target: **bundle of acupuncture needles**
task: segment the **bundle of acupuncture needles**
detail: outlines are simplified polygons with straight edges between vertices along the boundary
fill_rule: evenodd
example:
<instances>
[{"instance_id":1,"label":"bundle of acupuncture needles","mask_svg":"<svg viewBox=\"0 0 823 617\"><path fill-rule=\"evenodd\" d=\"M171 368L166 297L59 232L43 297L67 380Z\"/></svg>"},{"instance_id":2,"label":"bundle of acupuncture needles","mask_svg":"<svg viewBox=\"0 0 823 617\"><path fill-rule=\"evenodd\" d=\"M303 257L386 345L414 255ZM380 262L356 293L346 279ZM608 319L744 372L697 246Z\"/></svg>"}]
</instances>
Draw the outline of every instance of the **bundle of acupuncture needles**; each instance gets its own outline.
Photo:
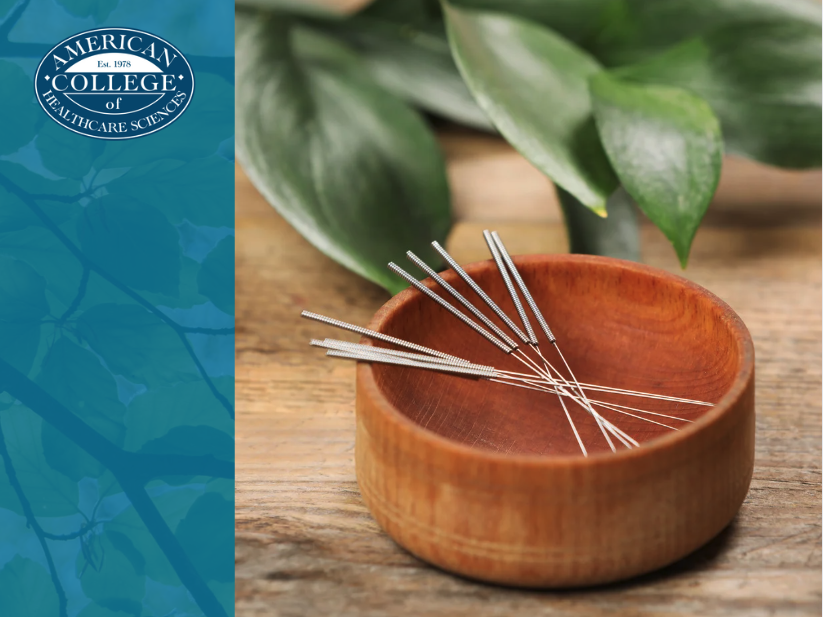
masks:
<instances>
[{"instance_id":1,"label":"bundle of acupuncture needles","mask_svg":"<svg viewBox=\"0 0 823 617\"><path fill-rule=\"evenodd\" d=\"M438 371L461 377L479 379L556 395L583 455L588 457L588 452L569 411L569 406L577 405L591 415L610 449L616 451L621 443L627 450L641 445L638 441L601 415L595 408L605 409L673 430L690 420L672 415L590 398L598 392L625 396L630 401L644 398L698 406L713 406L707 402L579 382L562 353L557 340L528 289L497 232L483 231L484 238L513 304L522 327L518 326L467 273L437 241L431 243L434 248L457 275L472 289L512 333L508 334L411 251L407 252L408 258L470 314L465 313L421 283L417 279L394 263L389 263L388 267L412 286L468 326L489 343L519 361L525 367L523 372L509 371L474 363L447 353L307 311L302 312L303 317L356 333L368 338L390 344L400 349L377 347L332 339L312 340L311 345L327 349L329 357ZM546 359L525 308L524 302L548 341L554 348L562 362L565 374Z\"/></svg>"}]
</instances>

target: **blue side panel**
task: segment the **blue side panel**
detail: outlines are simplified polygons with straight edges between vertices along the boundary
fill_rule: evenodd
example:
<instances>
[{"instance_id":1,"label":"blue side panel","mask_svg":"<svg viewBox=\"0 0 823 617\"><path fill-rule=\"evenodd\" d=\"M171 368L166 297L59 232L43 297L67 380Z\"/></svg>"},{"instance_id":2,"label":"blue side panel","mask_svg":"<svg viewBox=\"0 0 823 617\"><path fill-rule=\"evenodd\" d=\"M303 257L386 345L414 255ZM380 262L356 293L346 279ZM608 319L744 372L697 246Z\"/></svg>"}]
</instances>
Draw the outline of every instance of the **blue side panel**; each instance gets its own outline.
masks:
<instances>
[{"instance_id":1,"label":"blue side panel","mask_svg":"<svg viewBox=\"0 0 823 617\"><path fill-rule=\"evenodd\" d=\"M234 458L234 4L221 0L0 0L0 615L19 617L111 617L222 616L234 614ZM146 31L171 43L190 63L196 85L186 110L165 128L138 138L116 141L84 136L60 126L37 102L33 80L39 63L56 44L78 33L103 28L127 28Z\"/></svg>"}]
</instances>

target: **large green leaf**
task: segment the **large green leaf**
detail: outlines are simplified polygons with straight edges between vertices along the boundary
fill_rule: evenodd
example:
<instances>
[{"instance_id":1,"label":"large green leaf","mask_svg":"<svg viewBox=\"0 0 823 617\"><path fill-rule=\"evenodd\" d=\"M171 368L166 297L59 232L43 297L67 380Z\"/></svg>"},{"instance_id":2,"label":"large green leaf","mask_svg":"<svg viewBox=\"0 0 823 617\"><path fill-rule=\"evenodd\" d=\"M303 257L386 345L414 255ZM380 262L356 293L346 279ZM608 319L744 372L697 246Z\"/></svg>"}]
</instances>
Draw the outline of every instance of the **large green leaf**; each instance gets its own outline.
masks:
<instances>
[{"instance_id":1,"label":"large green leaf","mask_svg":"<svg viewBox=\"0 0 823 617\"><path fill-rule=\"evenodd\" d=\"M16 554L0 571L0 614L8 616L23 617L52 617L59 614L59 601L50 574L44 567L29 559Z\"/></svg>"},{"instance_id":2,"label":"large green leaf","mask_svg":"<svg viewBox=\"0 0 823 617\"><path fill-rule=\"evenodd\" d=\"M501 11L533 20L551 28L569 40L581 46L609 67L637 61L686 39L703 34L720 26L735 26L754 21L775 23L784 19L794 19L819 25L821 20L820 4L806 0L667 0L660 2L645 0L451 0L455 4L480 9Z\"/></svg>"},{"instance_id":3,"label":"large green leaf","mask_svg":"<svg viewBox=\"0 0 823 617\"><path fill-rule=\"evenodd\" d=\"M626 83L604 72L591 79L591 87L596 122L605 150L624 187L650 219L660 228L673 244L683 267L687 264L691 243L717 186L722 162L723 145L719 122L706 102L684 90L666 87Z\"/></svg>"},{"instance_id":4,"label":"large green leaf","mask_svg":"<svg viewBox=\"0 0 823 617\"><path fill-rule=\"evenodd\" d=\"M558 185L598 213L605 214L605 201L618 184L600 143L592 120L587 79L601 68L595 60L553 32L536 24L507 15L467 10L445 5L445 12L451 46L461 72L480 105L509 142Z\"/></svg>"},{"instance_id":5,"label":"large green leaf","mask_svg":"<svg viewBox=\"0 0 823 617\"><path fill-rule=\"evenodd\" d=\"M237 0L236 5L245 9L261 9L286 12L304 15L334 19L339 18L358 9L363 5L367 4L369 0L351 0L344 2L333 0Z\"/></svg>"},{"instance_id":6,"label":"large green leaf","mask_svg":"<svg viewBox=\"0 0 823 617\"><path fill-rule=\"evenodd\" d=\"M428 243L436 239L444 240L450 225L449 195L444 165L436 140L418 115L357 72L338 70L326 63L296 60L288 48L288 28L276 15L238 14L236 40L237 94L237 154L255 185L272 205L313 245L351 270L395 292L406 286L385 268L388 261L400 259L409 248L437 264L439 260Z\"/></svg>"},{"instance_id":7,"label":"large green leaf","mask_svg":"<svg viewBox=\"0 0 823 617\"><path fill-rule=\"evenodd\" d=\"M821 30L819 24L786 19L772 22L752 22L721 28L681 44L644 62L617 70L620 77L646 83L656 83L685 88L704 98L711 106L721 122L727 150L767 163L787 167L819 167L821 162Z\"/></svg>"},{"instance_id":8,"label":"large green leaf","mask_svg":"<svg viewBox=\"0 0 823 617\"><path fill-rule=\"evenodd\" d=\"M429 3L422 1L398 3L394 0L379 0L364 11L342 22L326 22L325 28L352 46L362 58L362 65L377 83L407 101L425 110L463 124L484 130L493 130L492 124L477 104L458 71L450 51L441 14L430 10ZM306 46L305 36L302 44L297 46L297 54Z\"/></svg>"}]
</instances>

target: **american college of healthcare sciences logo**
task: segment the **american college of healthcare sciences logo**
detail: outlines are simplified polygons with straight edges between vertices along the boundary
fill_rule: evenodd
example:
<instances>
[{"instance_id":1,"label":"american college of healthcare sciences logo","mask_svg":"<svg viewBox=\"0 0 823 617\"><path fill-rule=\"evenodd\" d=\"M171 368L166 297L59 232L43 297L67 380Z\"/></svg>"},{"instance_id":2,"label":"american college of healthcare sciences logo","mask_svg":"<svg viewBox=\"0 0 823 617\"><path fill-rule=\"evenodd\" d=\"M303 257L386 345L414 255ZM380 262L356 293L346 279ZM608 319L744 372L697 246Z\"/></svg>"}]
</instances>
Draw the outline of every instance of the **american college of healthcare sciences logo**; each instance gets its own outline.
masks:
<instances>
[{"instance_id":1,"label":"american college of healthcare sciences logo","mask_svg":"<svg viewBox=\"0 0 823 617\"><path fill-rule=\"evenodd\" d=\"M189 63L180 51L166 41L147 32L124 28L102 28L79 33L56 45L41 61L35 76L35 90L39 103L52 119L76 133L100 139L129 139L150 134L168 126L181 115L190 103L194 90L194 75Z\"/></svg>"}]
</instances>

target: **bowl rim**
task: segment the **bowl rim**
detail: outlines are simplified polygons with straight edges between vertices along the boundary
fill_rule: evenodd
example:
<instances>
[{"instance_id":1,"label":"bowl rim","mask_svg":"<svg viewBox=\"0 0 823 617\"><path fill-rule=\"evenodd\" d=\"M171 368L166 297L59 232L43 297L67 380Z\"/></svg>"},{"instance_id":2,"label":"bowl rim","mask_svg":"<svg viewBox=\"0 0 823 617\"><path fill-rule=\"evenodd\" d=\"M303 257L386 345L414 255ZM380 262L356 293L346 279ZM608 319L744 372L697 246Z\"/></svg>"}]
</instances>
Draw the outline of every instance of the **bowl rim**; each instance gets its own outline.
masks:
<instances>
[{"instance_id":1,"label":"bowl rim","mask_svg":"<svg viewBox=\"0 0 823 617\"><path fill-rule=\"evenodd\" d=\"M740 366L731 387L717 403L697 420L683 428L654 438L636 448L597 452L584 456L577 454L505 454L473 447L442 436L415 423L392 405L377 385L370 363L358 362L356 370L356 389L359 397L361 387L371 397L383 418L393 424L395 429L434 448L459 457L466 457L494 465L502 464L527 468L573 468L632 461L654 455L711 430L738 402L750 384L754 371L754 345L747 327L742 320L728 304L707 289L685 278L661 269L630 261L610 257L568 254L527 254L512 256L515 264L541 262L578 262L623 269L655 277L686 287L702 295L719 308L734 336L741 359ZM409 287L388 300L372 317L366 328L378 331L389 315L421 292ZM469 274L483 264L494 264L492 259L469 263L462 266ZM420 282L434 289L437 285L430 277ZM370 343L368 338L360 342Z\"/></svg>"}]
</instances>

